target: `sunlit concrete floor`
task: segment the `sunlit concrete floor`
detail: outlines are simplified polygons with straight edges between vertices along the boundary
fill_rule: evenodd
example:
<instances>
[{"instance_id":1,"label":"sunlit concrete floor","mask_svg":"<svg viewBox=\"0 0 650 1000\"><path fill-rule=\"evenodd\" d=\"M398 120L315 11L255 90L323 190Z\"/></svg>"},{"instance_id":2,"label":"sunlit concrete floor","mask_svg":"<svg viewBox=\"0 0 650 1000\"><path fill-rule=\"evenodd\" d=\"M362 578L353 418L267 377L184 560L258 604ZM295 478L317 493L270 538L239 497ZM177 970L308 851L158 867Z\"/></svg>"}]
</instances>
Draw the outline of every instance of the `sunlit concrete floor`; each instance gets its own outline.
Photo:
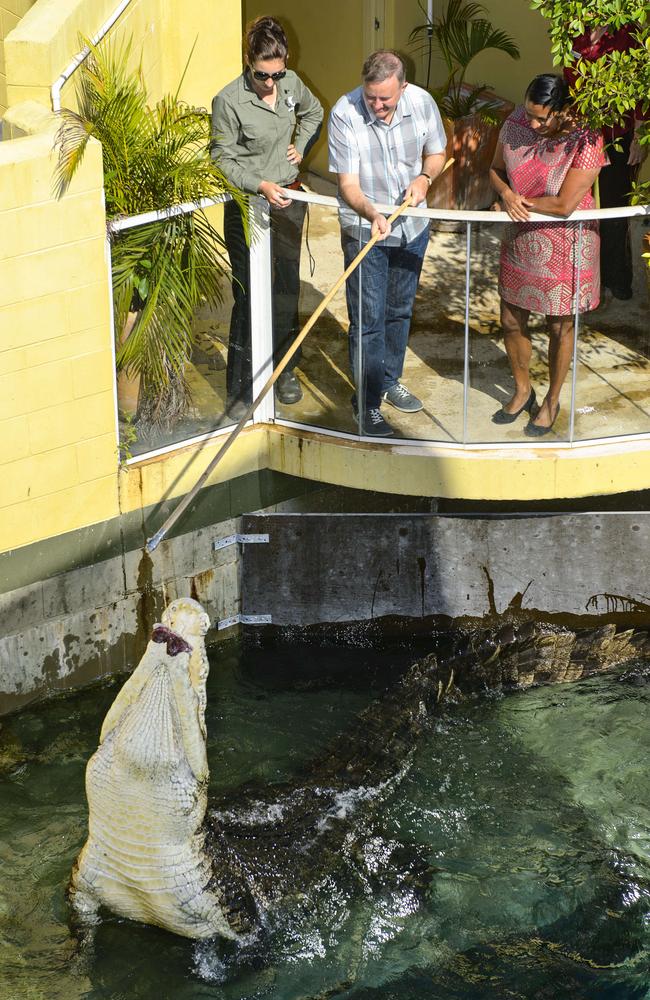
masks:
<instances>
[{"instance_id":1,"label":"sunlit concrete floor","mask_svg":"<svg viewBox=\"0 0 650 1000\"><path fill-rule=\"evenodd\" d=\"M501 224L487 223L472 226L470 265L469 353L469 383L466 420L463 411L463 369L465 326L466 231L445 232L434 223L418 289L402 381L424 402L424 409L416 414L404 414L385 403L383 411L398 437L426 441L476 444L529 441L523 432L528 416L522 415L513 425L497 426L489 418L512 395L513 383L500 332L497 284ZM649 220L636 218L631 225L635 264L634 298L627 303L616 300L580 318L573 439L579 441L650 432L650 328L648 298L648 271L642 258L642 240ZM303 388L303 400L293 405L276 404L276 417L309 426L354 433L357 427L350 401L353 390L349 369L345 296L342 289L329 305L304 343L301 361L296 371ZM193 411L169 433L135 443L133 455L232 423L225 411L225 378L230 298L227 290L219 313L204 311L196 320L198 343L188 375L193 397ZM311 204L301 263L300 315L304 324L343 271L336 209ZM541 316L533 324L532 380L541 401L547 388L547 338ZM568 440L572 382L571 371L562 390L560 415L546 441L557 443ZM334 186L310 174L307 185L318 194L334 194Z\"/></svg>"}]
</instances>

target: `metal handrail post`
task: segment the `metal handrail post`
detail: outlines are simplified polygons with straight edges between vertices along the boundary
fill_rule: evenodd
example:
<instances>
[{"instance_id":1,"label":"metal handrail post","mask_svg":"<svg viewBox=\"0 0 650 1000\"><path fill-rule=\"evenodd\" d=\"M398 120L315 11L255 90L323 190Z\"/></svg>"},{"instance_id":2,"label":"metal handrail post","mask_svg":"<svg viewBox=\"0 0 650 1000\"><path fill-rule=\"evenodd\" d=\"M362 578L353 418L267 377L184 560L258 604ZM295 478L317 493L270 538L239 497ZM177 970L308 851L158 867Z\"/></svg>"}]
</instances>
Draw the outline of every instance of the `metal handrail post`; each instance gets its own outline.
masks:
<instances>
[{"instance_id":1,"label":"metal handrail post","mask_svg":"<svg viewBox=\"0 0 650 1000\"><path fill-rule=\"evenodd\" d=\"M465 311L464 350L463 395L463 444L467 443L468 392L469 386L469 310L470 294L471 252L471 232L472 222L466 222L466 262Z\"/></svg>"},{"instance_id":2,"label":"metal handrail post","mask_svg":"<svg viewBox=\"0 0 650 1000\"><path fill-rule=\"evenodd\" d=\"M363 379L364 372L363 341L362 337L363 329L363 269L361 264L358 269L358 288L357 347L354 377L356 389L357 411L357 431L361 438L363 430L363 418L365 410L365 387ZM362 246L362 220L359 216L358 233L358 244L360 250Z\"/></svg>"},{"instance_id":3,"label":"metal handrail post","mask_svg":"<svg viewBox=\"0 0 650 1000\"><path fill-rule=\"evenodd\" d=\"M569 427L569 444L573 444L574 438L575 404L577 372L577 352L579 328L579 314L581 279L582 253L583 223L579 221L578 226L577 257L577 268L574 313L574 335L572 373L570 414Z\"/></svg>"},{"instance_id":4,"label":"metal handrail post","mask_svg":"<svg viewBox=\"0 0 650 1000\"><path fill-rule=\"evenodd\" d=\"M249 203L251 239L249 254L250 286L249 291L249 311L251 337L252 391L253 400L259 397L273 370L273 334L272 241L270 207L268 201L261 197L251 197ZM275 414L274 394L270 393L262 397L253 415L254 422L269 422Z\"/></svg>"}]
</instances>

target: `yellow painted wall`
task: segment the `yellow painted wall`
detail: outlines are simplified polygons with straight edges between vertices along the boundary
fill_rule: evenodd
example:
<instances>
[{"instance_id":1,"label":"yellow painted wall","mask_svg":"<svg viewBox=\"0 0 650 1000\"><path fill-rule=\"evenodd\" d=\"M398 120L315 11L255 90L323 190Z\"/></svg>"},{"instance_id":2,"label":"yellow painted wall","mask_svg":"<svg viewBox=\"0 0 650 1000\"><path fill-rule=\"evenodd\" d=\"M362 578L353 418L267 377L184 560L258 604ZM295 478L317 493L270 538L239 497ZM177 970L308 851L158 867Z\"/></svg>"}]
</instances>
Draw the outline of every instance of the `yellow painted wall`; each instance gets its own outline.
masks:
<instances>
[{"instance_id":1,"label":"yellow painted wall","mask_svg":"<svg viewBox=\"0 0 650 1000\"><path fill-rule=\"evenodd\" d=\"M53 196L54 157L52 151L56 122L50 112L50 85L78 50L78 31L92 35L114 7L116 0L40 0L11 31L6 42L7 93L10 106L4 117L5 139L0 145L0 441L0 552L112 518L119 513L117 440L116 436L109 279L106 255L101 149L92 142L67 196L59 203ZM208 107L213 94L240 70L241 13L239 3L226 0L134 0L117 32L132 32L136 51L141 48L151 99L177 87L194 40L199 39L180 93L185 99Z\"/></svg>"},{"instance_id":2,"label":"yellow painted wall","mask_svg":"<svg viewBox=\"0 0 650 1000\"><path fill-rule=\"evenodd\" d=\"M538 73L552 70L549 45L545 27L546 21L538 14L530 10L528 0L484 0L487 16L496 28L504 30L513 37L522 52L519 62L500 52L487 52L477 57L472 64L469 75L470 82L489 84L504 98L517 102L530 79ZM417 0L391 0L394 4L394 46L411 60L416 82L425 84L427 70L427 51L407 41L412 28L426 21ZM445 68L434 47L431 68L431 81L434 85L444 82ZM433 17L438 18L446 6L447 0L433 0Z\"/></svg>"},{"instance_id":3,"label":"yellow painted wall","mask_svg":"<svg viewBox=\"0 0 650 1000\"><path fill-rule=\"evenodd\" d=\"M7 550L117 514L116 466L117 462L113 394L108 272L105 254L105 224L100 146L93 142L65 200L57 202L52 195L52 126L31 136L0 143L0 438L0 550Z\"/></svg>"},{"instance_id":4,"label":"yellow painted wall","mask_svg":"<svg viewBox=\"0 0 650 1000\"><path fill-rule=\"evenodd\" d=\"M182 96L189 101L207 107L215 92L238 71L241 24L240 4L235 0L132 0L112 30L110 38L132 37L133 43L133 59L141 61L151 98L156 101L164 92L176 91L193 46L194 50L181 90ZM92 37L117 6L117 0L58 0L54 3L39 0L12 29L5 41L6 106L10 107L23 100L33 99L50 107L50 87L79 49L79 36ZM74 99L74 85L71 81L62 88L62 104L72 105ZM29 4L28 0L0 0L6 4Z\"/></svg>"},{"instance_id":5,"label":"yellow painted wall","mask_svg":"<svg viewBox=\"0 0 650 1000\"><path fill-rule=\"evenodd\" d=\"M487 82L501 95L516 103L521 102L527 85L535 75L545 72L559 72L553 67L545 19L529 8L528 0L489 0L490 19L495 27L506 31L513 37L520 49L520 59L516 62L500 52L487 52L477 57L472 64L472 82L480 83Z\"/></svg>"},{"instance_id":6,"label":"yellow painted wall","mask_svg":"<svg viewBox=\"0 0 650 1000\"><path fill-rule=\"evenodd\" d=\"M6 74L4 48L4 39L16 26L36 0L0 0L0 119L4 114L7 107Z\"/></svg>"}]
</instances>

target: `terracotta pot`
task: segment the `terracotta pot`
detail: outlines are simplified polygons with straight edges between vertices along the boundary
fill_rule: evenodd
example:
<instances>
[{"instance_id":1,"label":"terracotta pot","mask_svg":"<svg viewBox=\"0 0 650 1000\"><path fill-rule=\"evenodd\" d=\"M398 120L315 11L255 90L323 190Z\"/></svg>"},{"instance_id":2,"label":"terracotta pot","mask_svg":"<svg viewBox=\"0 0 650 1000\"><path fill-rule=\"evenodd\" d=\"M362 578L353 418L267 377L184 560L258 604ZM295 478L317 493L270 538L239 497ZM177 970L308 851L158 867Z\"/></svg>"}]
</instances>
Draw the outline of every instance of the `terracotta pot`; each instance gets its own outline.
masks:
<instances>
[{"instance_id":1,"label":"terracotta pot","mask_svg":"<svg viewBox=\"0 0 650 1000\"><path fill-rule=\"evenodd\" d=\"M454 166L432 187L428 205L433 208L480 210L489 208L494 199L489 179L489 172L502 123L515 107L512 103L488 92L486 100L499 102L495 112L499 119L498 124L492 125L485 123L477 113L454 121L444 120L447 137L446 157L454 156Z\"/></svg>"},{"instance_id":2,"label":"terracotta pot","mask_svg":"<svg viewBox=\"0 0 650 1000\"><path fill-rule=\"evenodd\" d=\"M125 415L134 417L137 411L140 386L140 375L130 376L122 369L117 376L118 409ZM124 326L118 341L118 346L122 346L128 338L132 330L138 315L138 312L129 312Z\"/></svg>"}]
</instances>

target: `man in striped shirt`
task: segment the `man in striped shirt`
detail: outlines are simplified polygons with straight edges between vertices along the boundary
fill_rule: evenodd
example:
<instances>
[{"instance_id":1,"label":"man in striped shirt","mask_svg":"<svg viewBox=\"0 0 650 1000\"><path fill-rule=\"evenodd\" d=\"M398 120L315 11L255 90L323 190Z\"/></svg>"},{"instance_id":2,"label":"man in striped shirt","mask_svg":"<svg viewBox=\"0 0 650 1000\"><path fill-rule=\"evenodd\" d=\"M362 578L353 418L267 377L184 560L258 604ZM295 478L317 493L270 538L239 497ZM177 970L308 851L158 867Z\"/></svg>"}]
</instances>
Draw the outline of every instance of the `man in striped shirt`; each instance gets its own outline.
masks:
<instances>
[{"instance_id":1,"label":"man in striped shirt","mask_svg":"<svg viewBox=\"0 0 650 1000\"><path fill-rule=\"evenodd\" d=\"M345 283L349 322L350 359L357 389L352 401L363 433L375 436L391 436L394 430L379 411L383 399L404 412L417 412L423 404L400 383L416 289L428 240L429 220L401 215L392 228L375 204L399 205L410 195L412 208L425 201L428 188L444 166L446 139L439 111L431 96L418 86L407 84L401 57L389 50L379 50L368 57L362 69L362 85L344 96L335 104L329 119L329 170L337 174L341 237L346 267L372 235L380 233L380 239Z\"/></svg>"}]
</instances>

